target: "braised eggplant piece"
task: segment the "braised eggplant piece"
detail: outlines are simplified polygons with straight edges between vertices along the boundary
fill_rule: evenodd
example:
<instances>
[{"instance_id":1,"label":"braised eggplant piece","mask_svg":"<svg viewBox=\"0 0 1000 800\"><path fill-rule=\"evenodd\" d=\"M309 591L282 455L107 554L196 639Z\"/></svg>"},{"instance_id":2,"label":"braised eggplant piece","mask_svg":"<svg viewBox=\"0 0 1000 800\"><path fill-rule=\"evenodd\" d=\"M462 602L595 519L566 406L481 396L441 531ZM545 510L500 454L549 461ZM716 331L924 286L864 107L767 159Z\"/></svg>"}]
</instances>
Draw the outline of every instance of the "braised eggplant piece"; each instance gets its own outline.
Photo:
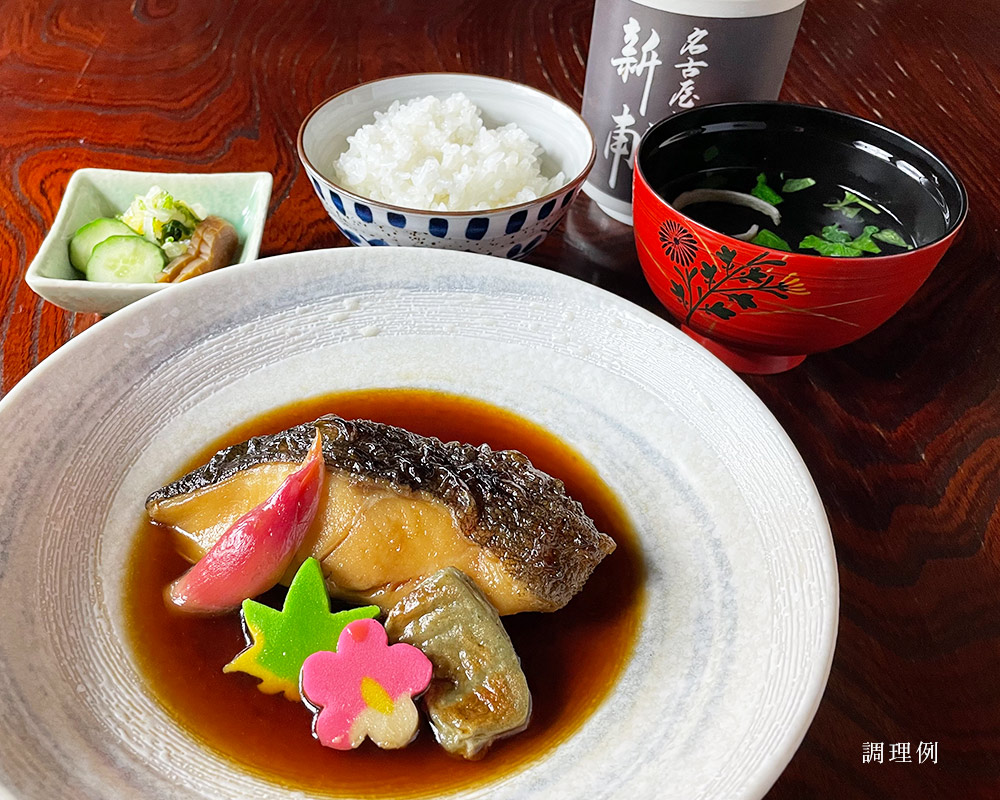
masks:
<instances>
[{"instance_id":1,"label":"braised eggplant piece","mask_svg":"<svg viewBox=\"0 0 1000 800\"><path fill-rule=\"evenodd\" d=\"M329 416L273 435L257 437L219 452L206 465L152 493L145 504L151 520L178 531L183 555L195 562L237 518L269 496L304 457L317 430L321 433L327 474L316 517L285 579L310 555L321 561L331 596L363 605L373 603L387 611L422 580L445 567L454 566L472 578L500 614L558 609L579 591L597 564L616 547L612 538L598 531L579 503L568 496L562 482L533 467L527 457L516 451L500 451L420 436L404 429L375 422Z\"/></svg>"},{"instance_id":2,"label":"braised eggplant piece","mask_svg":"<svg viewBox=\"0 0 1000 800\"><path fill-rule=\"evenodd\" d=\"M234 259L238 245L238 236L234 226L227 221L217 216L208 216L195 227L186 252L175 258L168 264L157 279L158 282L179 282L230 265Z\"/></svg>"},{"instance_id":3,"label":"braised eggplant piece","mask_svg":"<svg viewBox=\"0 0 1000 800\"><path fill-rule=\"evenodd\" d=\"M385 626L391 640L412 644L424 652L433 663L433 679L423 699L438 743L451 753L470 759L481 758L492 743L499 739L522 731L528 725L531 709L531 695L517 655L496 610L468 576L450 566L424 580L389 611Z\"/></svg>"}]
</instances>

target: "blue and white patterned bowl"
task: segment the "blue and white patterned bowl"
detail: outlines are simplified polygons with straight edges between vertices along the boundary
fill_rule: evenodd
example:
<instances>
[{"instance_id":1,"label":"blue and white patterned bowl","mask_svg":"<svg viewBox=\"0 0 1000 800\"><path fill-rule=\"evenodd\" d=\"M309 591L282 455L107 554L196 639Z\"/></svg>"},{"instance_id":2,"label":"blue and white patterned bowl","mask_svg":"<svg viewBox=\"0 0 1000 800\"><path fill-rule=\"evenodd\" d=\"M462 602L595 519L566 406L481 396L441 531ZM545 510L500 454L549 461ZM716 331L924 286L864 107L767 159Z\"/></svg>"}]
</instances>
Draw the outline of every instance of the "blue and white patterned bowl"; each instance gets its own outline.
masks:
<instances>
[{"instance_id":1,"label":"blue and white patterned bowl","mask_svg":"<svg viewBox=\"0 0 1000 800\"><path fill-rule=\"evenodd\" d=\"M595 161L595 146L592 133L579 114L564 103L533 88L502 79L460 73L429 73L393 77L363 84L331 97L312 111L303 122L298 135L298 153L318 197L334 222L353 244L365 246L411 246L444 248L515 258L528 254L560 223ZM568 180L561 188L534 200L497 209L468 212L429 211L402 207L356 195L336 183L333 163L347 147L347 138L395 100L404 101L429 95L444 97L460 91L481 109L487 126L494 127L512 122L522 128L546 152L542 160L543 173L551 175L561 170Z\"/></svg>"}]
</instances>

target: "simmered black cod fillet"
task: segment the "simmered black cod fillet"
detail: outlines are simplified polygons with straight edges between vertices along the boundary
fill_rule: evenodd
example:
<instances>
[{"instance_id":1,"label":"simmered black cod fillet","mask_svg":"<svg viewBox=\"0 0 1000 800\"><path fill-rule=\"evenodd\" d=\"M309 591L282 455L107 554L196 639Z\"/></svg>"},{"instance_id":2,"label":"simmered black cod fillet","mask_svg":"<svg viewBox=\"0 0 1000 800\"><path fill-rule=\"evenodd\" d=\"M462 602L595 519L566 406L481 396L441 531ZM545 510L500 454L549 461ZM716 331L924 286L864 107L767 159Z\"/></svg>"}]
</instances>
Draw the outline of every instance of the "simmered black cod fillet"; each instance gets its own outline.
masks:
<instances>
[{"instance_id":1,"label":"simmered black cod fillet","mask_svg":"<svg viewBox=\"0 0 1000 800\"><path fill-rule=\"evenodd\" d=\"M185 556L193 561L200 557L236 519L267 498L304 457L319 428L327 471L319 511L290 573L309 554L321 561L332 596L355 602L374 603L387 610L421 580L449 565L471 577L501 614L560 609L580 589L598 563L616 547L612 538L598 531L579 503L568 496L561 481L533 467L525 455L420 436L402 428L365 420L346 420L332 415L275 434L258 437L218 452L207 464L152 493L145 503L151 520L177 530Z\"/></svg>"}]
</instances>

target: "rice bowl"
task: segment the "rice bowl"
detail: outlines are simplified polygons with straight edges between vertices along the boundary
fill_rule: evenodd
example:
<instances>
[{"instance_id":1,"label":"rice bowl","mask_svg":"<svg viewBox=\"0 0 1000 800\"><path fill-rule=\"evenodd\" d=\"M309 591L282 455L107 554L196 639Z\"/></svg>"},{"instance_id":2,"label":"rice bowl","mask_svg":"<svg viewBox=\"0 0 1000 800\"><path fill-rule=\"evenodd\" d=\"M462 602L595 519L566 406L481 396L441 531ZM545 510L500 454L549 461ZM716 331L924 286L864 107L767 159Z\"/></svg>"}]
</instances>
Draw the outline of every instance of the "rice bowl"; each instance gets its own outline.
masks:
<instances>
[{"instance_id":1,"label":"rice bowl","mask_svg":"<svg viewBox=\"0 0 1000 800\"><path fill-rule=\"evenodd\" d=\"M298 152L311 183L324 208L350 242L363 246L412 246L462 250L512 258L526 256L560 222L593 165L596 152L592 133L577 112L562 102L533 88L502 79L457 73L433 73L400 76L362 84L334 96L317 106L304 120L298 135ZM542 176L565 175L561 184L532 199L516 200L498 208L455 210L416 208L407 198L393 197L391 201L374 198L348 188L337 174L333 164L349 147L348 138L398 100L401 105L416 98L446 98L460 91L481 110L483 127L500 128L514 122L540 149L536 159ZM502 155L495 167L506 170Z\"/></svg>"}]
</instances>

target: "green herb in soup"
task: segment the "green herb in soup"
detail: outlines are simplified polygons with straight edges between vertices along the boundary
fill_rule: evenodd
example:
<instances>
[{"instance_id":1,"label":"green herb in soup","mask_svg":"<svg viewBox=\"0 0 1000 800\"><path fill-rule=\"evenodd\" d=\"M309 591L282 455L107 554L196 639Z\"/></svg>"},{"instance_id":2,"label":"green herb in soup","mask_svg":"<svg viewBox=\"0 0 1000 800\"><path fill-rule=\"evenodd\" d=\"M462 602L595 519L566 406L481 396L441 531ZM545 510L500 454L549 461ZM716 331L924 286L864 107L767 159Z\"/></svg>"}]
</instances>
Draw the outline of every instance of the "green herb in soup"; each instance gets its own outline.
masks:
<instances>
[{"instance_id":1,"label":"green herb in soup","mask_svg":"<svg viewBox=\"0 0 1000 800\"><path fill-rule=\"evenodd\" d=\"M791 251L792 249L788 242L769 229L764 228L759 230L756 236L751 239L751 242L760 246L775 249L786 251Z\"/></svg>"},{"instance_id":2,"label":"green herb in soup","mask_svg":"<svg viewBox=\"0 0 1000 800\"><path fill-rule=\"evenodd\" d=\"M878 226L865 226L861 234L855 237L835 224L823 228L820 236L811 235L804 238L799 244L799 250L813 249L821 255L844 257L859 257L866 253L881 253L880 249L872 240L872 236L879 231Z\"/></svg>"},{"instance_id":3,"label":"green herb in soup","mask_svg":"<svg viewBox=\"0 0 1000 800\"><path fill-rule=\"evenodd\" d=\"M801 191L812 187L816 185L816 180L810 177L805 178L791 179L786 179L781 190L786 194Z\"/></svg>"},{"instance_id":4,"label":"green herb in soup","mask_svg":"<svg viewBox=\"0 0 1000 800\"><path fill-rule=\"evenodd\" d=\"M872 238L900 248L908 249L913 249L913 246L906 241L898 232L892 229L883 229L872 234Z\"/></svg>"},{"instance_id":5,"label":"green herb in soup","mask_svg":"<svg viewBox=\"0 0 1000 800\"><path fill-rule=\"evenodd\" d=\"M757 177L757 183L751 190L751 194L773 205L777 205L783 202L783 198L774 190L768 185L765 173L760 173Z\"/></svg>"},{"instance_id":6,"label":"green herb in soup","mask_svg":"<svg viewBox=\"0 0 1000 800\"><path fill-rule=\"evenodd\" d=\"M845 190L843 199L839 201L824 204L825 207L839 211L846 217L852 219L858 216L863 208L875 214L880 214L881 210L870 203L863 200L852 192Z\"/></svg>"},{"instance_id":7,"label":"green herb in soup","mask_svg":"<svg viewBox=\"0 0 1000 800\"><path fill-rule=\"evenodd\" d=\"M672 182L661 189L660 194L697 222L722 233L774 250L835 257L858 257L889 254L913 249L916 243L890 209L856 191L837 184L826 184L812 176L738 168L709 169Z\"/></svg>"}]
</instances>

